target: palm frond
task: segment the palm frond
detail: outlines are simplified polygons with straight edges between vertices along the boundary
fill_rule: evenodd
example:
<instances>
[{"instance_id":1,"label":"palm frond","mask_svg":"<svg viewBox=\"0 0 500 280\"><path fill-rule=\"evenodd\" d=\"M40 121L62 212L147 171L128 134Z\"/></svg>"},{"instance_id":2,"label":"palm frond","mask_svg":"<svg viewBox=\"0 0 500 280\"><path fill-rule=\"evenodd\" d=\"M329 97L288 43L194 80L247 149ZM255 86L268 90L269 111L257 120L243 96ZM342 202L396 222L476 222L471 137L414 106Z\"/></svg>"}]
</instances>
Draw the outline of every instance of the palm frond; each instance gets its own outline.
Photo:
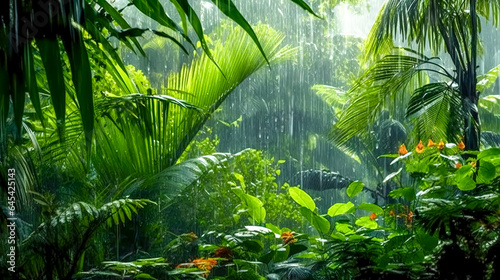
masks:
<instances>
[{"instance_id":1,"label":"palm frond","mask_svg":"<svg viewBox=\"0 0 500 280\"><path fill-rule=\"evenodd\" d=\"M434 62L435 58L429 58L409 50L405 50L409 54L395 54L386 56L378 62L362 75L348 92L349 97L348 106L341 115L339 120L330 133L330 140L339 145L344 145L347 141L355 136L361 136L369 131L367 128L373 124L380 112L387 107L386 102L392 99L392 104L398 104L399 100L404 100L404 95L408 96L410 92L424 82L423 76L428 70L446 77L450 75L438 64Z\"/></svg>"}]
</instances>

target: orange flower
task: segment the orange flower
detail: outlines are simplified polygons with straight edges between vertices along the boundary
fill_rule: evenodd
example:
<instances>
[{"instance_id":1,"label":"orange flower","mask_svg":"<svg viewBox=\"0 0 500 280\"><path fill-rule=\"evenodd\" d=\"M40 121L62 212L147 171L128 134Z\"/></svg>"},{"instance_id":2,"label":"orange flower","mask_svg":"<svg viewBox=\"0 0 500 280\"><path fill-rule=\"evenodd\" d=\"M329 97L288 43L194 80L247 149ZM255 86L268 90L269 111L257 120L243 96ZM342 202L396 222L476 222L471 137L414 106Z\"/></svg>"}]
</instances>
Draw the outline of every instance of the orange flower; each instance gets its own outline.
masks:
<instances>
[{"instance_id":1,"label":"orange flower","mask_svg":"<svg viewBox=\"0 0 500 280\"><path fill-rule=\"evenodd\" d=\"M430 138L427 146L427 147L431 147L435 146L435 144Z\"/></svg>"},{"instance_id":2,"label":"orange flower","mask_svg":"<svg viewBox=\"0 0 500 280\"><path fill-rule=\"evenodd\" d=\"M232 259L234 255L234 253L231 248L227 247L220 247L215 251L215 255L213 255L217 258L221 258Z\"/></svg>"},{"instance_id":3,"label":"orange flower","mask_svg":"<svg viewBox=\"0 0 500 280\"><path fill-rule=\"evenodd\" d=\"M471 163L470 161L470 165L475 168L477 164L476 161L472 161Z\"/></svg>"},{"instance_id":4,"label":"orange flower","mask_svg":"<svg viewBox=\"0 0 500 280\"><path fill-rule=\"evenodd\" d=\"M414 212L410 211L407 216L407 225L411 225L413 218L413 213Z\"/></svg>"},{"instance_id":5,"label":"orange flower","mask_svg":"<svg viewBox=\"0 0 500 280\"><path fill-rule=\"evenodd\" d=\"M210 271L213 267L213 266L217 265L217 260L212 259L208 258L208 259L203 258L199 258L192 261L192 262L197 268L202 270L206 270Z\"/></svg>"},{"instance_id":6,"label":"orange flower","mask_svg":"<svg viewBox=\"0 0 500 280\"><path fill-rule=\"evenodd\" d=\"M464 150L465 149L465 145L464 145L463 141L459 141L461 142L457 145L460 150Z\"/></svg>"},{"instance_id":7,"label":"orange flower","mask_svg":"<svg viewBox=\"0 0 500 280\"><path fill-rule=\"evenodd\" d=\"M297 239L293 238L293 232L283 232L281 235L281 239L284 241L285 245L291 243L293 243L297 241Z\"/></svg>"},{"instance_id":8,"label":"orange flower","mask_svg":"<svg viewBox=\"0 0 500 280\"><path fill-rule=\"evenodd\" d=\"M394 211L392 209L390 212L390 216L395 217L396 215Z\"/></svg>"},{"instance_id":9,"label":"orange flower","mask_svg":"<svg viewBox=\"0 0 500 280\"><path fill-rule=\"evenodd\" d=\"M377 217L378 216L374 213L373 213L368 217L372 220L375 220Z\"/></svg>"},{"instance_id":10,"label":"orange flower","mask_svg":"<svg viewBox=\"0 0 500 280\"><path fill-rule=\"evenodd\" d=\"M458 169L462 167L462 166L463 165L459 162L455 164L457 165L455 166L457 170Z\"/></svg>"},{"instance_id":11,"label":"orange flower","mask_svg":"<svg viewBox=\"0 0 500 280\"><path fill-rule=\"evenodd\" d=\"M424 150L425 149L423 144L421 140L420 140L416 148L416 152L418 153L422 153Z\"/></svg>"},{"instance_id":12,"label":"orange flower","mask_svg":"<svg viewBox=\"0 0 500 280\"><path fill-rule=\"evenodd\" d=\"M444 142L442 141L444 140L440 140L439 144L438 145L438 149L443 149L445 146Z\"/></svg>"},{"instance_id":13,"label":"orange flower","mask_svg":"<svg viewBox=\"0 0 500 280\"><path fill-rule=\"evenodd\" d=\"M402 144L399 148L399 155L404 155L408 153L407 148L406 150L405 144Z\"/></svg>"}]
</instances>

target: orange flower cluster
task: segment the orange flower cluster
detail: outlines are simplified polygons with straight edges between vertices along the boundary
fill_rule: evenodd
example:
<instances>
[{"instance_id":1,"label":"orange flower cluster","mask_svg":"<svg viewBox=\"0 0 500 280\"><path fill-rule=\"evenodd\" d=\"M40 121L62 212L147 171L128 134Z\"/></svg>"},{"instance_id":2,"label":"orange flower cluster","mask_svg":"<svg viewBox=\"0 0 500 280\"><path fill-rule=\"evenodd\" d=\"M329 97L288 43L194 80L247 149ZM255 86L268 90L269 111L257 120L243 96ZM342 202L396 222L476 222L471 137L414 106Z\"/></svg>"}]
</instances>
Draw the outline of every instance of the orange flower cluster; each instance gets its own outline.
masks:
<instances>
[{"instance_id":1,"label":"orange flower cluster","mask_svg":"<svg viewBox=\"0 0 500 280\"><path fill-rule=\"evenodd\" d=\"M293 237L293 232L283 232L281 235L281 239L283 240L285 244L288 244L293 243L297 241L298 240Z\"/></svg>"},{"instance_id":2,"label":"orange flower cluster","mask_svg":"<svg viewBox=\"0 0 500 280\"><path fill-rule=\"evenodd\" d=\"M374 213L373 213L368 217L372 220L375 220L377 217L378 216Z\"/></svg>"},{"instance_id":3,"label":"orange flower cluster","mask_svg":"<svg viewBox=\"0 0 500 280\"><path fill-rule=\"evenodd\" d=\"M418 153L423 153L425 150L425 148L421 140L420 140L418 144L414 150ZM405 144L402 144L399 148L398 152L400 156L404 155L408 153L408 151L406 148ZM438 149L441 150L445 148L445 144L442 139L441 139L437 146ZM457 145L457 146L460 150L464 150L465 149L465 145L463 141L460 141ZM428 141L427 148L431 148L437 145L430 139Z\"/></svg>"},{"instance_id":4,"label":"orange flower cluster","mask_svg":"<svg viewBox=\"0 0 500 280\"><path fill-rule=\"evenodd\" d=\"M182 263L176 266L176 268L191 268L195 267L201 270L204 270L208 272L202 274L202 276L206 278L209 276L210 272L215 265L217 265L217 260L209 258L208 259L202 258L197 258L199 259L195 259L189 263Z\"/></svg>"},{"instance_id":5,"label":"orange flower cluster","mask_svg":"<svg viewBox=\"0 0 500 280\"><path fill-rule=\"evenodd\" d=\"M462 164L459 162L457 162L455 168L458 169L462 167Z\"/></svg>"},{"instance_id":6,"label":"orange flower cluster","mask_svg":"<svg viewBox=\"0 0 500 280\"><path fill-rule=\"evenodd\" d=\"M203 258L199 258L192 261L192 262L198 269L210 271L213 267L213 266L217 265L217 260L216 260L209 258L207 259Z\"/></svg>"}]
</instances>

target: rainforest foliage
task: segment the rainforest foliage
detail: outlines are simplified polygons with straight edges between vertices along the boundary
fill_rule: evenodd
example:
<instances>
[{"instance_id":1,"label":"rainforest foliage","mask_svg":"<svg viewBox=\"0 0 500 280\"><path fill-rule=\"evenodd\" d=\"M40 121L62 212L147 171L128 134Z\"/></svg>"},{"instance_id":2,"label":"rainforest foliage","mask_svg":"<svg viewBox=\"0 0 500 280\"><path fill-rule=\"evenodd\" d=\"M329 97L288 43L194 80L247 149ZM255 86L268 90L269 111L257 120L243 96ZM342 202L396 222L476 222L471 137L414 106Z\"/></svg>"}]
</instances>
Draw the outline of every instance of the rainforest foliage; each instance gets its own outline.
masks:
<instances>
[{"instance_id":1,"label":"rainforest foliage","mask_svg":"<svg viewBox=\"0 0 500 280\"><path fill-rule=\"evenodd\" d=\"M259 1L206 0L200 1L174 0L6 0L0 4L0 123L1 279L258 279L283 280L341 279L500 279L500 101L499 88L500 62L496 40L500 23L500 0L315 0ZM360 14L374 21L356 25L367 30L362 36L349 25Z\"/></svg>"}]
</instances>

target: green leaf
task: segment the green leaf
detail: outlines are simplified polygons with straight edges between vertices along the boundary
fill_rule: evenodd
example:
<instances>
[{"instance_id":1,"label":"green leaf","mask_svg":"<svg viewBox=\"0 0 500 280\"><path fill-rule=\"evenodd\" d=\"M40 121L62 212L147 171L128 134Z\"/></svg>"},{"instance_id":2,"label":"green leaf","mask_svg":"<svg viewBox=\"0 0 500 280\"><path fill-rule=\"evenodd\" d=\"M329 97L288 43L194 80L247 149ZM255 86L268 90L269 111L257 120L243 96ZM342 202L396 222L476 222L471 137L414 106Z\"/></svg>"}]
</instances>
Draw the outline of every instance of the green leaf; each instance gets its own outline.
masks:
<instances>
[{"instance_id":1,"label":"green leaf","mask_svg":"<svg viewBox=\"0 0 500 280\"><path fill-rule=\"evenodd\" d=\"M225 76L222 70L218 64L214 59L209 48L205 39L205 36L202 25L196 13L189 4L188 0L171 0L171 2L176 3L181 7L184 12L188 17L189 22L190 22L193 29L197 35L203 49L207 56L219 69L224 76ZM260 45L259 46L261 49ZM266 60L267 62L267 57Z\"/></svg>"},{"instance_id":2,"label":"green leaf","mask_svg":"<svg viewBox=\"0 0 500 280\"><path fill-rule=\"evenodd\" d=\"M320 16L315 13L312 9L305 1L301 0L290 0L293 2L303 9L310 13L319 18L321 18Z\"/></svg>"},{"instance_id":3,"label":"green leaf","mask_svg":"<svg viewBox=\"0 0 500 280\"><path fill-rule=\"evenodd\" d=\"M159 23L164 26L180 33L184 38L188 42L194 47L194 45L187 35L184 33L183 29L176 24L166 13L161 3L157 0L131 0L137 9L146 15Z\"/></svg>"},{"instance_id":4,"label":"green leaf","mask_svg":"<svg viewBox=\"0 0 500 280\"><path fill-rule=\"evenodd\" d=\"M357 195L357 194L361 192L364 186L363 182L359 181L353 181L348 187L346 191L348 196L352 198L353 197Z\"/></svg>"},{"instance_id":5,"label":"green leaf","mask_svg":"<svg viewBox=\"0 0 500 280\"><path fill-rule=\"evenodd\" d=\"M278 227L271 223L266 223L266 227L276 234L281 235L282 233L282 232L279 227Z\"/></svg>"},{"instance_id":6,"label":"green leaf","mask_svg":"<svg viewBox=\"0 0 500 280\"><path fill-rule=\"evenodd\" d=\"M258 198L248 194L245 194L244 198L247 205L249 211L249 215L252 217L255 222L259 224L265 221L266 214L266 210L263 206L263 204Z\"/></svg>"},{"instance_id":7,"label":"green leaf","mask_svg":"<svg viewBox=\"0 0 500 280\"><path fill-rule=\"evenodd\" d=\"M314 200L305 192L304 191L297 187L291 187L288 189L290 195L295 202L302 206L307 208L312 211L316 210L316 206Z\"/></svg>"},{"instance_id":8,"label":"green leaf","mask_svg":"<svg viewBox=\"0 0 500 280\"><path fill-rule=\"evenodd\" d=\"M472 168L473 168L472 165L466 164L461 167L455 172L455 179L457 182L462 180L463 178L471 176L473 171Z\"/></svg>"},{"instance_id":9,"label":"green leaf","mask_svg":"<svg viewBox=\"0 0 500 280\"><path fill-rule=\"evenodd\" d=\"M484 74L477 77L476 89L480 92L485 91L483 90L490 88L493 84L494 86L495 82L500 74L500 65L498 65Z\"/></svg>"},{"instance_id":10,"label":"green leaf","mask_svg":"<svg viewBox=\"0 0 500 280\"><path fill-rule=\"evenodd\" d=\"M358 207L358 209L360 209L375 213L375 214L379 215L383 214L383 209L379 206L374 204L368 203L361 203Z\"/></svg>"},{"instance_id":11,"label":"green leaf","mask_svg":"<svg viewBox=\"0 0 500 280\"><path fill-rule=\"evenodd\" d=\"M336 223L335 224L335 230L343 234L353 234L354 232L354 228L349 224L347 224L338 222Z\"/></svg>"},{"instance_id":12,"label":"green leaf","mask_svg":"<svg viewBox=\"0 0 500 280\"><path fill-rule=\"evenodd\" d=\"M245 31L251 38L254 41L267 63L269 63L267 56L262 47L257 36L251 26L242 15L234 4L232 0L211 0L224 14L235 22L245 30Z\"/></svg>"},{"instance_id":13,"label":"green leaf","mask_svg":"<svg viewBox=\"0 0 500 280\"><path fill-rule=\"evenodd\" d=\"M36 44L39 49L41 58L44 66L53 106L57 120L58 133L62 139L64 136L65 111L66 101L66 97L64 77L61 61L59 46L57 39L37 39Z\"/></svg>"},{"instance_id":14,"label":"green leaf","mask_svg":"<svg viewBox=\"0 0 500 280\"><path fill-rule=\"evenodd\" d=\"M480 164L478 172L478 179L477 177L478 182L484 183L488 183L493 179L495 178L496 174L496 170L495 166L491 163L487 161L482 160L481 162L480 160Z\"/></svg>"},{"instance_id":15,"label":"green leaf","mask_svg":"<svg viewBox=\"0 0 500 280\"><path fill-rule=\"evenodd\" d=\"M370 217L362 217L358 219L355 222L356 225L367 228L368 229L377 229L378 227L378 225L376 221L370 219Z\"/></svg>"},{"instance_id":16,"label":"green leaf","mask_svg":"<svg viewBox=\"0 0 500 280\"><path fill-rule=\"evenodd\" d=\"M500 148L490 148L480 152L477 157L478 160L482 159L487 158L493 157L493 159L497 159L500 158Z\"/></svg>"},{"instance_id":17,"label":"green leaf","mask_svg":"<svg viewBox=\"0 0 500 280\"><path fill-rule=\"evenodd\" d=\"M318 232L325 234L329 232L330 228L330 222L325 218L315 213L309 209L305 207L301 207L300 210L302 214L315 228Z\"/></svg>"},{"instance_id":18,"label":"green leaf","mask_svg":"<svg viewBox=\"0 0 500 280\"><path fill-rule=\"evenodd\" d=\"M348 213L353 213L355 209L355 207L353 203L352 202L349 202L345 203L337 203L331 206L328 210L328 215L332 217Z\"/></svg>"},{"instance_id":19,"label":"green leaf","mask_svg":"<svg viewBox=\"0 0 500 280\"><path fill-rule=\"evenodd\" d=\"M409 201L411 201L415 199L416 197L415 189L412 187L407 187L403 188L399 188L392 190L389 194L390 197L394 198L398 198L402 197Z\"/></svg>"},{"instance_id":20,"label":"green leaf","mask_svg":"<svg viewBox=\"0 0 500 280\"><path fill-rule=\"evenodd\" d=\"M30 45L27 49L25 60L25 81L29 92L30 100L34 107L38 117L41 120L42 126L45 126L44 118L41 107L40 102L40 96L37 84L34 61L33 56L33 47Z\"/></svg>"},{"instance_id":21,"label":"green leaf","mask_svg":"<svg viewBox=\"0 0 500 280\"><path fill-rule=\"evenodd\" d=\"M94 128L94 109L93 98L92 77L89 60L86 48L83 41L81 32L77 29L73 27L72 31L71 38L66 38L64 41L69 60L71 67L73 84L74 84L81 116L85 137L87 150L87 154L90 155L91 149L92 139Z\"/></svg>"},{"instance_id":22,"label":"green leaf","mask_svg":"<svg viewBox=\"0 0 500 280\"><path fill-rule=\"evenodd\" d=\"M460 190L465 191L472 190L476 188L476 184L474 180L470 177L464 177L462 178L461 178L457 185L457 186Z\"/></svg>"}]
</instances>

